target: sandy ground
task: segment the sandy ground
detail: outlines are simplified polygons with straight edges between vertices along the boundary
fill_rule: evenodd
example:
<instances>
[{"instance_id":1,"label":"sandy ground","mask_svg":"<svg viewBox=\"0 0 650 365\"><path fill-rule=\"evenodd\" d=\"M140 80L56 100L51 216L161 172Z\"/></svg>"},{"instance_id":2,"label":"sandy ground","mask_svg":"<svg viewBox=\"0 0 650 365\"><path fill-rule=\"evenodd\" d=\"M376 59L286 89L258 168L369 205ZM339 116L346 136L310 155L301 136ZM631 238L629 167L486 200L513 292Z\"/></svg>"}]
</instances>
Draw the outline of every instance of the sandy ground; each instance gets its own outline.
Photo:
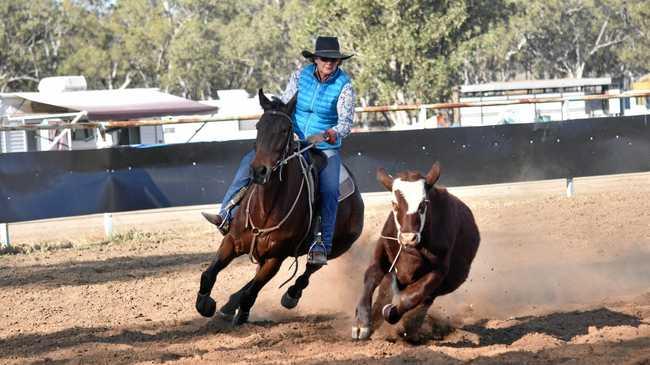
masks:
<instances>
[{"instance_id":1,"label":"sandy ground","mask_svg":"<svg viewBox=\"0 0 650 365\"><path fill-rule=\"evenodd\" d=\"M0 255L0 364L69 363L123 364L140 363L365 363L406 364L421 363L456 364L470 362L477 364L650 364L650 173L575 179L576 197L566 198L563 180L449 189L473 208L483 239L469 279L458 291L437 300L422 328L423 341L415 345L397 338L386 324L368 342L353 342L350 338L352 319L370 249L388 211L387 194L365 195L367 215L364 234L353 250L315 275L299 306L291 311L281 308L279 284L289 276L289 261L262 293L253 311L251 323L235 329L222 320L201 318L193 308L200 274L213 256L221 237L199 216L200 207L114 215L116 239L103 241L102 215L10 225L12 241L21 253ZM212 296L220 303L252 277L255 267L243 256L220 274Z\"/></svg>"}]
</instances>

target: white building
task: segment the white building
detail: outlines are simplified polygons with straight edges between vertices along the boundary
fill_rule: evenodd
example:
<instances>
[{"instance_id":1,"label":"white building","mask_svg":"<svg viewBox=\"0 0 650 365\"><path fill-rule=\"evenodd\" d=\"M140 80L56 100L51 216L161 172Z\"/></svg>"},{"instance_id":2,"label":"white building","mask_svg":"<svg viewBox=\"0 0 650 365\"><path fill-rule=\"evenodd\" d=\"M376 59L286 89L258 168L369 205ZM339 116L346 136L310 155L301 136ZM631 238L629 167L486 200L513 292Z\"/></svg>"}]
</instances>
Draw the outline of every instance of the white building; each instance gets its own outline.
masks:
<instances>
[{"instance_id":1,"label":"white building","mask_svg":"<svg viewBox=\"0 0 650 365\"><path fill-rule=\"evenodd\" d=\"M179 143L198 142L219 141L241 139L254 139L256 135L255 124L257 120L234 120L206 123L172 124L165 125L163 129L164 139L164 143ZM214 116L221 117L261 114L263 112L256 94L252 98L245 90L239 89L221 90L217 91L218 100L199 101L200 103L218 108L218 112Z\"/></svg>"},{"instance_id":2,"label":"white building","mask_svg":"<svg viewBox=\"0 0 650 365\"><path fill-rule=\"evenodd\" d=\"M503 105L460 108L460 115L461 126L473 126L501 124L543 122L604 116L612 116L621 115L621 99L586 101L578 100L572 101L547 103ZM618 94L620 90L613 88L611 77L597 78L542 80L500 82L460 86L460 102L487 102L547 98L568 98L599 94Z\"/></svg>"},{"instance_id":3,"label":"white building","mask_svg":"<svg viewBox=\"0 0 650 365\"><path fill-rule=\"evenodd\" d=\"M37 92L0 93L0 126L44 125L66 121L93 121L97 122L118 121L151 118L163 118L176 115L206 114L216 112L217 107L200 103L161 92L154 89L86 90L86 80L82 76L58 77L42 79ZM122 145L165 143L162 126L142 126L138 127L116 129L103 134L92 129L39 130L0 131L0 152L16 152L61 149L89 149Z\"/></svg>"}]
</instances>

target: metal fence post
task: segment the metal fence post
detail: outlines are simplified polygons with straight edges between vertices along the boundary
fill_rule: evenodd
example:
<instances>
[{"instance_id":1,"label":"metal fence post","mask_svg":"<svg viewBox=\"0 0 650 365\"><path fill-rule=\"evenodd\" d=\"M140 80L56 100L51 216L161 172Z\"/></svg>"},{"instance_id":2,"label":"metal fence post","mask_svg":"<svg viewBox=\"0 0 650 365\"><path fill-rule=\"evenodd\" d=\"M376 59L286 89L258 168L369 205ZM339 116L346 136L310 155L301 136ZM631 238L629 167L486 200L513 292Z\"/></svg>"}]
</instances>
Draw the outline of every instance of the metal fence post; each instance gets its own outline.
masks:
<instances>
[{"instance_id":1,"label":"metal fence post","mask_svg":"<svg viewBox=\"0 0 650 365\"><path fill-rule=\"evenodd\" d=\"M103 218L103 222L105 235L106 239L111 239L113 235L113 228L112 213L104 213Z\"/></svg>"},{"instance_id":2,"label":"metal fence post","mask_svg":"<svg viewBox=\"0 0 650 365\"><path fill-rule=\"evenodd\" d=\"M423 128L427 119L427 110L425 107L421 107L418 114L418 123L422 129Z\"/></svg>"},{"instance_id":3,"label":"metal fence post","mask_svg":"<svg viewBox=\"0 0 650 365\"><path fill-rule=\"evenodd\" d=\"M569 197L573 197L575 194L573 178L572 177L568 177L567 179L566 177L566 196Z\"/></svg>"},{"instance_id":4,"label":"metal fence post","mask_svg":"<svg viewBox=\"0 0 650 365\"><path fill-rule=\"evenodd\" d=\"M9 224L5 223L0 223L0 248L6 248L10 247Z\"/></svg>"}]
</instances>

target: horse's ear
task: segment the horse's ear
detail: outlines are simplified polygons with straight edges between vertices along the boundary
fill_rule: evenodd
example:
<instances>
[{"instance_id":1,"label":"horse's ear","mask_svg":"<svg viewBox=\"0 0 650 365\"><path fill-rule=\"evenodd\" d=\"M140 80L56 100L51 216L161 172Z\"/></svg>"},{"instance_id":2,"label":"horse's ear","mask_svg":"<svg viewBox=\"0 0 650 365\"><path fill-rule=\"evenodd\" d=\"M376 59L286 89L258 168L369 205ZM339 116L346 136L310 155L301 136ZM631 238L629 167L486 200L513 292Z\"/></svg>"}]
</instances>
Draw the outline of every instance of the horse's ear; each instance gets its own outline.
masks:
<instances>
[{"instance_id":1,"label":"horse's ear","mask_svg":"<svg viewBox=\"0 0 650 365\"><path fill-rule=\"evenodd\" d=\"M297 103L297 99L298 93L297 91L292 98L288 101L286 108L286 113L291 116L291 114L292 116L295 109Z\"/></svg>"},{"instance_id":2,"label":"horse's ear","mask_svg":"<svg viewBox=\"0 0 650 365\"><path fill-rule=\"evenodd\" d=\"M440 176L440 166L439 162L436 161L432 166L428 173L427 174L425 179L426 183L429 188L433 186L438 180Z\"/></svg>"},{"instance_id":3,"label":"horse's ear","mask_svg":"<svg viewBox=\"0 0 650 365\"><path fill-rule=\"evenodd\" d=\"M259 101L262 108L265 111L271 108L272 103L271 102L266 96L264 93L262 88L260 88L258 92Z\"/></svg>"},{"instance_id":4,"label":"horse's ear","mask_svg":"<svg viewBox=\"0 0 650 365\"><path fill-rule=\"evenodd\" d=\"M377 179L388 191L392 191L393 181L393 177L388 174L384 168L378 168L377 171L376 175Z\"/></svg>"}]
</instances>

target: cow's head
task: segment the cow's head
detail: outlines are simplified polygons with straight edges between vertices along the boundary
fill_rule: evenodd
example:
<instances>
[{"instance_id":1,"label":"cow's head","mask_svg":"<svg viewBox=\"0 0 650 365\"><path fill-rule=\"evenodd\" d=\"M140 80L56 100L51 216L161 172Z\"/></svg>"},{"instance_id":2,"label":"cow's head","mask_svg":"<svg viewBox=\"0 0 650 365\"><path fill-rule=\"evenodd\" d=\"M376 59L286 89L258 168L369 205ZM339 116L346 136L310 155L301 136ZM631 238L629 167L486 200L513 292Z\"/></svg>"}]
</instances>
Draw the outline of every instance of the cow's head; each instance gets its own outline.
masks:
<instances>
[{"instance_id":1,"label":"cow's head","mask_svg":"<svg viewBox=\"0 0 650 365\"><path fill-rule=\"evenodd\" d=\"M426 222L427 212L429 208L428 192L438 180L440 173L440 165L436 162L432 166L428 173L424 177L420 172L414 171L409 171L398 173L395 179L382 168L378 169L377 174L378 181L388 190L392 192L392 203L393 215L397 229L397 238L401 244L415 246L420 242L422 231Z\"/></svg>"}]
</instances>

